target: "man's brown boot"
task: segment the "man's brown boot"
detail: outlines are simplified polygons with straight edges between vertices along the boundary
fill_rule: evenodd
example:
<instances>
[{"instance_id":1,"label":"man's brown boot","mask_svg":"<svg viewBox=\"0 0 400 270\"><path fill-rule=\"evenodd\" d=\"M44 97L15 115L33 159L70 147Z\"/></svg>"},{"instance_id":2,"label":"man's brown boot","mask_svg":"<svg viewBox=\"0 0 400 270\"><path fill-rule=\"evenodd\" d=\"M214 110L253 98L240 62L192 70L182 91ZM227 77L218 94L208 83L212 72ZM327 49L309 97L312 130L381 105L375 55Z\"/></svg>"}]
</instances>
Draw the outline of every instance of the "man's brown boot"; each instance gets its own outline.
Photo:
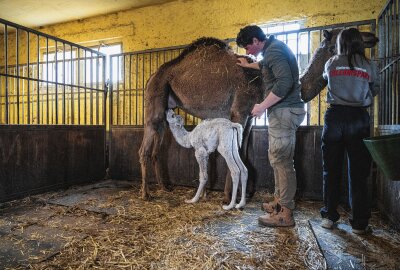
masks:
<instances>
[{"instance_id":1,"label":"man's brown boot","mask_svg":"<svg viewBox=\"0 0 400 270\"><path fill-rule=\"evenodd\" d=\"M291 210L284 206L280 206L278 203L279 208L280 208L277 212L273 212L273 213L260 216L258 219L259 224L263 226L272 227L290 227L295 225L295 220L294 222L293 214Z\"/></svg>"},{"instance_id":2,"label":"man's brown boot","mask_svg":"<svg viewBox=\"0 0 400 270\"><path fill-rule=\"evenodd\" d=\"M264 203L262 203L261 208L264 211L268 213L274 213L272 212L276 211L277 207L279 203L279 199L275 197L273 201L268 202Z\"/></svg>"}]
</instances>

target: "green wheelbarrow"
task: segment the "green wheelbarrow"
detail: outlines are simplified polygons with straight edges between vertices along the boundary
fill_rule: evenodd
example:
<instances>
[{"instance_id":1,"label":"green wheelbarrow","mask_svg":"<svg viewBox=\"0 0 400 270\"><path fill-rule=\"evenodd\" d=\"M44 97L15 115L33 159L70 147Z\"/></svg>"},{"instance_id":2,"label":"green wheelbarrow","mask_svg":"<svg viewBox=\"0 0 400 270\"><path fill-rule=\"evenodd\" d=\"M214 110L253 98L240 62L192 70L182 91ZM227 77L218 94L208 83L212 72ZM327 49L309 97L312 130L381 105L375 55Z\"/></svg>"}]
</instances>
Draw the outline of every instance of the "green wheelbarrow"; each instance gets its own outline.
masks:
<instances>
[{"instance_id":1,"label":"green wheelbarrow","mask_svg":"<svg viewBox=\"0 0 400 270\"><path fill-rule=\"evenodd\" d=\"M384 173L387 178L396 181L400 181L400 134L395 134L391 135L387 135L374 137L365 138L364 142L370 153L373 159Z\"/></svg>"}]
</instances>

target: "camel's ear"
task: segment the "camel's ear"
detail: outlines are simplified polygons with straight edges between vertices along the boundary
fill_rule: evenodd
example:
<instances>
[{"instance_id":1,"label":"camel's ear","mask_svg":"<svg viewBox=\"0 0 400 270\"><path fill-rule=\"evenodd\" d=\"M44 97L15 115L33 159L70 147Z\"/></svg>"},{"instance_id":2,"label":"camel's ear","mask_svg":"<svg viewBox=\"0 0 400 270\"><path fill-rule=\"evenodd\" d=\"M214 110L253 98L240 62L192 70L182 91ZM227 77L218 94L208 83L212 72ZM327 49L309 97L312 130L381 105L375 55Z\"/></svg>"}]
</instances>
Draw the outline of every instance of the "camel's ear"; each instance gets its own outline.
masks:
<instances>
[{"instance_id":1,"label":"camel's ear","mask_svg":"<svg viewBox=\"0 0 400 270\"><path fill-rule=\"evenodd\" d=\"M333 35L332 34L332 33L327 30L323 30L323 34L324 38L328 40L329 42L331 40Z\"/></svg>"}]
</instances>

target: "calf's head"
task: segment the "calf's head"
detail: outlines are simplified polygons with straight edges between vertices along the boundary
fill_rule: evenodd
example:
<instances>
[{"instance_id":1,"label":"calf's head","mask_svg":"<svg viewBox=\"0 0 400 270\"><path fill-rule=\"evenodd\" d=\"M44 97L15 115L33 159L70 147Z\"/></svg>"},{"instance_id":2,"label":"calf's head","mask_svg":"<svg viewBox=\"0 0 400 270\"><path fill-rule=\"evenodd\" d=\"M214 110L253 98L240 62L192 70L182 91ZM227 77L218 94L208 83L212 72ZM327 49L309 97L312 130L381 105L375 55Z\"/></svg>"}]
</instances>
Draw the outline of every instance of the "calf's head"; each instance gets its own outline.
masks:
<instances>
[{"instance_id":1,"label":"calf's head","mask_svg":"<svg viewBox=\"0 0 400 270\"><path fill-rule=\"evenodd\" d=\"M166 111L166 118L167 120L170 125L172 124L179 127L182 127L184 123L183 118L179 115L175 114L175 112L171 109L170 109Z\"/></svg>"}]
</instances>

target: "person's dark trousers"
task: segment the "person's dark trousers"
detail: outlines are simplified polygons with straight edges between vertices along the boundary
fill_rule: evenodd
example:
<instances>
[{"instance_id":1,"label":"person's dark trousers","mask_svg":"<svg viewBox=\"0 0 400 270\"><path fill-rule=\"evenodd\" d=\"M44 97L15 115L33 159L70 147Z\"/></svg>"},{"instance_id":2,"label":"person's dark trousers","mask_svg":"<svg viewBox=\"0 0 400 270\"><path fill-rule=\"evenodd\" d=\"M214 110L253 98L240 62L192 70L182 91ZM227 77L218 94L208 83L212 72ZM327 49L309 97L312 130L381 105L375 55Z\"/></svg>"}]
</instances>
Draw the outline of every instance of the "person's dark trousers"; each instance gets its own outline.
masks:
<instances>
[{"instance_id":1,"label":"person's dark trousers","mask_svg":"<svg viewBox=\"0 0 400 270\"><path fill-rule=\"evenodd\" d=\"M349 190L349 195L350 205L352 210L350 220L352 227L356 229L363 229L367 226L371 211L368 193L368 184L367 180L370 172L371 158L369 153L362 140L370 135L370 118L366 108L332 105L327 110L324 117L325 124L323 128L322 137L323 177L324 206L320 211L322 218L327 218L335 222L339 219L339 214L337 210L340 198L340 181L342 176L343 158L346 150L347 151Z\"/></svg>"}]
</instances>

